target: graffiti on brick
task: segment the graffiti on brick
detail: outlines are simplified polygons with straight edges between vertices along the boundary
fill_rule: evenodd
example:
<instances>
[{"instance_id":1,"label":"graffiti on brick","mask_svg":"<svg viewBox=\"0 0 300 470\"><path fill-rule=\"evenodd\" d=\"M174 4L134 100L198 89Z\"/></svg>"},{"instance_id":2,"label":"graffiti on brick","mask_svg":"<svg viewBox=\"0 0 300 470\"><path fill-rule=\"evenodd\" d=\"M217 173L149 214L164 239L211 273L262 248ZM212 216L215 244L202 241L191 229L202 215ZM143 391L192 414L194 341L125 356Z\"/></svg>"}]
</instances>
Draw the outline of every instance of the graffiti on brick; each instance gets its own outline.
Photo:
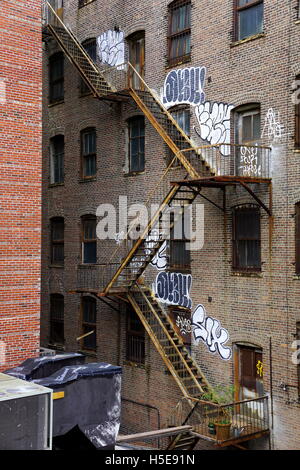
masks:
<instances>
[{"instance_id":1,"label":"graffiti on brick","mask_svg":"<svg viewBox=\"0 0 300 470\"><path fill-rule=\"evenodd\" d=\"M157 275L154 286L154 291L155 295L161 303L164 303L170 305L175 305L187 308L192 308L192 301L190 297L190 293L192 282L192 276L189 274L186 275L181 273L165 272L161 272Z\"/></svg>"},{"instance_id":2,"label":"graffiti on brick","mask_svg":"<svg viewBox=\"0 0 300 470\"><path fill-rule=\"evenodd\" d=\"M196 343L203 341L206 345L211 353L218 353L223 360L227 360L231 358L232 351L230 347L223 346L229 339L229 334L227 330L222 327L219 321L209 316L207 316L206 311L203 305L199 304L193 312L192 317L193 337Z\"/></svg>"},{"instance_id":3,"label":"graffiti on brick","mask_svg":"<svg viewBox=\"0 0 300 470\"><path fill-rule=\"evenodd\" d=\"M229 104L224 103L210 102L208 101L195 107L195 114L199 124L199 128L195 126L194 129L201 139L212 145L225 144L230 144L230 113L234 106ZM219 148L221 154L225 156L230 154L230 145L224 145Z\"/></svg>"},{"instance_id":4,"label":"graffiti on brick","mask_svg":"<svg viewBox=\"0 0 300 470\"><path fill-rule=\"evenodd\" d=\"M251 147L243 146L240 149L240 166L239 164L240 175L250 177L257 177L261 176L260 153L261 149L255 146Z\"/></svg>"},{"instance_id":5,"label":"graffiti on brick","mask_svg":"<svg viewBox=\"0 0 300 470\"><path fill-rule=\"evenodd\" d=\"M264 125L262 133L262 139L266 138L269 142L280 142L281 140L284 136L284 126L281 124L280 119L280 113L272 108L269 108L266 114L265 119Z\"/></svg>"},{"instance_id":6,"label":"graffiti on brick","mask_svg":"<svg viewBox=\"0 0 300 470\"><path fill-rule=\"evenodd\" d=\"M124 32L118 31L108 30L100 35L97 39L98 51L99 57L101 62L110 66L117 66L123 64L125 59L125 49Z\"/></svg>"},{"instance_id":7,"label":"graffiti on brick","mask_svg":"<svg viewBox=\"0 0 300 470\"><path fill-rule=\"evenodd\" d=\"M190 334L192 330L192 327L191 320L185 317L186 316L182 316L179 314L177 314L176 322L176 326L179 328L181 335L186 336Z\"/></svg>"},{"instance_id":8,"label":"graffiti on brick","mask_svg":"<svg viewBox=\"0 0 300 470\"><path fill-rule=\"evenodd\" d=\"M204 102L205 100L204 85L206 73L206 67L191 67L188 68L173 70L167 74L164 84L162 102L167 107L171 107L180 104L189 104L195 106Z\"/></svg>"}]
</instances>

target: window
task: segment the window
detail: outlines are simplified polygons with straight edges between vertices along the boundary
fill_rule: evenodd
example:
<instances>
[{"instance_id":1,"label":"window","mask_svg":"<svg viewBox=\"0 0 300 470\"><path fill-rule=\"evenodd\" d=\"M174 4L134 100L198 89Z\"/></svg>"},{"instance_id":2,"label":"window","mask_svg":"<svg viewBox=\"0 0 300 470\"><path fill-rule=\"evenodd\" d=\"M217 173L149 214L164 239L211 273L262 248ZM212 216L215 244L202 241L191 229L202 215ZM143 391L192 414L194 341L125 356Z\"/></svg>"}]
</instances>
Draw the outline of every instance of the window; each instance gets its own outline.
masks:
<instances>
[{"instance_id":1,"label":"window","mask_svg":"<svg viewBox=\"0 0 300 470\"><path fill-rule=\"evenodd\" d=\"M83 178L90 178L96 176L96 130L93 128L82 130L81 135L81 169Z\"/></svg>"},{"instance_id":2,"label":"window","mask_svg":"<svg viewBox=\"0 0 300 470\"><path fill-rule=\"evenodd\" d=\"M93 62L96 62L97 56L96 40L97 39L93 38L87 40L82 43L82 46L88 55L89 55ZM86 94L91 92L90 88L89 87L81 77L80 86L80 93L82 94Z\"/></svg>"},{"instance_id":3,"label":"window","mask_svg":"<svg viewBox=\"0 0 300 470\"><path fill-rule=\"evenodd\" d=\"M297 96L297 101L295 105L295 147L298 149L300 149L300 102L299 98L300 94L299 93L299 89L300 87L298 85L296 92L295 91L295 96ZM300 80L300 76L299 74L296 78L296 80L299 84Z\"/></svg>"},{"instance_id":4,"label":"window","mask_svg":"<svg viewBox=\"0 0 300 470\"><path fill-rule=\"evenodd\" d=\"M50 299L50 345L64 345L64 296L60 294L51 294Z\"/></svg>"},{"instance_id":5,"label":"window","mask_svg":"<svg viewBox=\"0 0 300 470\"><path fill-rule=\"evenodd\" d=\"M179 126L185 133L190 138L190 108L187 106L176 106L169 110L169 111ZM169 166L175 156L171 149L167 145L167 166ZM174 135L170 134L173 141L178 140L178 130L174 131ZM180 166L178 159L175 159L173 167Z\"/></svg>"},{"instance_id":6,"label":"window","mask_svg":"<svg viewBox=\"0 0 300 470\"><path fill-rule=\"evenodd\" d=\"M87 296L82 298L82 335L86 335L82 340L82 345L81 347L85 350L89 350L96 351L96 299Z\"/></svg>"},{"instance_id":7,"label":"window","mask_svg":"<svg viewBox=\"0 0 300 470\"><path fill-rule=\"evenodd\" d=\"M51 221L51 264L63 266L64 264L64 218L52 218Z\"/></svg>"},{"instance_id":8,"label":"window","mask_svg":"<svg viewBox=\"0 0 300 470\"><path fill-rule=\"evenodd\" d=\"M50 57L49 64L50 91L49 99L51 104L63 101L64 97L64 56L63 52L58 52Z\"/></svg>"},{"instance_id":9,"label":"window","mask_svg":"<svg viewBox=\"0 0 300 470\"><path fill-rule=\"evenodd\" d=\"M295 218L295 268L296 274L300 275L300 202L298 203L297 203L295 207L296 211Z\"/></svg>"},{"instance_id":10,"label":"window","mask_svg":"<svg viewBox=\"0 0 300 470\"><path fill-rule=\"evenodd\" d=\"M141 364L145 364L145 331L143 326L136 313L128 307L127 312L127 319L126 342L126 360Z\"/></svg>"},{"instance_id":11,"label":"window","mask_svg":"<svg viewBox=\"0 0 300 470\"><path fill-rule=\"evenodd\" d=\"M252 205L245 206L239 206L233 209L233 269L243 271L259 271L261 268L261 253L260 255L261 248L260 225L260 211L258 206Z\"/></svg>"},{"instance_id":12,"label":"window","mask_svg":"<svg viewBox=\"0 0 300 470\"><path fill-rule=\"evenodd\" d=\"M297 322L296 325L296 334L295 338L298 343L297 348L297 352L296 350L297 356L297 360L300 356L299 350L300 348L300 322ZM300 362L298 361L297 365L297 369L298 387L298 397L300 401Z\"/></svg>"},{"instance_id":13,"label":"window","mask_svg":"<svg viewBox=\"0 0 300 470\"><path fill-rule=\"evenodd\" d=\"M263 0L235 0L235 40L241 40L246 38L263 32Z\"/></svg>"},{"instance_id":14,"label":"window","mask_svg":"<svg viewBox=\"0 0 300 470\"><path fill-rule=\"evenodd\" d=\"M189 227L190 216L190 212L186 211L177 221L175 225L171 230L170 236L169 253L169 261L171 270L180 271L190 271L190 265L191 261L190 252L191 251L186 248L186 244L189 239L186 232ZM171 213L171 224L174 219L174 213Z\"/></svg>"},{"instance_id":15,"label":"window","mask_svg":"<svg viewBox=\"0 0 300 470\"><path fill-rule=\"evenodd\" d=\"M50 142L50 180L51 184L60 184L64 182L64 136L59 135L52 138Z\"/></svg>"},{"instance_id":16,"label":"window","mask_svg":"<svg viewBox=\"0 0 300 470\"><path fill-rule=\"evenodd\" d=\"M236 176L260 177L264 169L263 150L256 146L260 144L261 136L261 123L260 104L249 104L238 109L235 114L236 119L235 136L235 142L239 145L236 148Z\"/></svg>"},{"instance_id":17,"label":"window","mask_svg":"<svg viewBox=\"0 0 300 470\"><path fill-rule=\"evenodd\" d=\"M237 134L237 143L241 145L244 144L256 144L260 140L261 132L261 122L260 109L259 105L248 105L250 106L245 106L238 111Z\"/></svg>"},{"instance_id":18,"label":"window","mask_svg":"<svg viewBox=\"0 0 300 470\"><path fill-rule=\"evenodd\" d=\"M144 78L145 70L145 31L139 31L128 37L127 39L129 47L129 61L141 77ZM129 72L130 76L130 81L131 87L135 89L144 90L144 84L134 72L130 68Z\"/></svg>"},{"instance_id":19,"label":"window","mask_svg":"<svg viewBox=\"0 0 300 470\"><path fill-rule=\"evenodd\" d=\"M144 171L145 167L145 120L143 116L138 116L132 118L128 120L129 144L129 172L131 173Z\"/></svg>"},{"instance_id":20,"label":"window","mask_svg":"<svg viewBox=\"0 0 300 470\"><path fill-rule=\"evenodd\" d=\"M82 262L85 264L95 264L97 261L97 250L96 227L96 217L92 215L88 216L84 216L82 219Z\"/></svg>"},{"instance_id":21,"label":"window","mask_svg":"<svg viewBox=\"0 0 300 470\"><path fill-rule=\"evenodd\" d=\"M171 66L179 64L190 60L191 44L190 45L191 31L191 2L188 0L175 0L169 7L169 21L168 44L168 64Z\"/></svg>"}]
</instances>

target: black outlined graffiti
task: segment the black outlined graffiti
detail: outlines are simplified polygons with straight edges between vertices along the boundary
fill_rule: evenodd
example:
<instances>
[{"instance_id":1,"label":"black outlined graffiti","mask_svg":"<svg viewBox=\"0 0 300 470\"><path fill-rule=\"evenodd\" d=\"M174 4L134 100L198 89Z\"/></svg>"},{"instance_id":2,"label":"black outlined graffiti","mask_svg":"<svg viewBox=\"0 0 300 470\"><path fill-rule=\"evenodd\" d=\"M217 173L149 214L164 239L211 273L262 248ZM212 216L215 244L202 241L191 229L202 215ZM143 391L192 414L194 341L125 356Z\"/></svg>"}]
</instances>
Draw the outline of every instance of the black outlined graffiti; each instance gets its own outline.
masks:
<instances>
[{"instance_id":1,"label":"black outlined graffiti","mask_svg":"<svg viewBox=\"0 0 300 470\"><path fill-rule=\"evenodd\" d=\"M120 31L116 31L108 30L102 34L97 38L98 50L99 57L101 62L108 65L113 66L117 66L124 63L125 49L124 36L124 32Z\"/></svg>"},{"instance_id":2,"label":"black outlined graffiti","mask_svg":"<svg viewBox=\"0 0 300 470\"><path fill-rule=\"evenodd\" d=\"M203 103L205 100L204 85L206 73L206 67L193 67L169 71L164 83L162 102L167 107L171 107L180 104L184 104L197 105Z\"/></svg>"},{"instance_id":3,"label":"black outlined graffiti","mask_svg":"<svg viewBox=\"0 0 300 470\"><path fill-rule=\"evenodd\" d=\"M223 345L229 340L229 334L227 330L221 327L220 321L206 315L205 309L203 305L199 304L194 311L192 316L193 336L196 343L202 341L206 344L208 348L211 353L218 353L223 360L230 360L232 352L230 348Z\"/></svg>"},{"instance_id":4,"label":"black outlined graffiti","mask_svg":"<svg viewBox=\"0 0 300 470\"><path fill-rule=\"evenodd\" d=\"M192 278L190 274L186 275L181 273L161 272L157 275L154 287L154 291L155 295L161 303L164 303L170 305L175 305L188 308L192 308L192 301L190 297L190 291L192 283Z\"/></svg>"}]
</instances>

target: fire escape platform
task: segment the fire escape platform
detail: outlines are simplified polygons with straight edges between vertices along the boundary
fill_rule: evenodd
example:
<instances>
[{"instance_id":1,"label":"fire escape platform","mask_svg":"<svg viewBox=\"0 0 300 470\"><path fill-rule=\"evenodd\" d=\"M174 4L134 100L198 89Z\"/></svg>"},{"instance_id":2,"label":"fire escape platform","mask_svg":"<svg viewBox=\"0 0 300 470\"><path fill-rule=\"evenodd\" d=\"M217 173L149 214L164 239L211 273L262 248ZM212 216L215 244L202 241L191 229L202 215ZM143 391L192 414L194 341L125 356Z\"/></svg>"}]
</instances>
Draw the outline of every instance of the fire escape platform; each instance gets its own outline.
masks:
<instances>
[{"instance_id":1,"label":"fire escape platform","mask_svg":"<svg viewBox=\"0 0 300 470\"><path fill-rule=\"evenodd\" d=\"M205 440L214 444L215 446L220 447L237 446L242 443L245 442L252 440L258 439L269 435L270 431L269 430L259 431L249 434L248 435L245 431L245 434L241 434L239 437L227 439L228 440L217 440L217 438L214 438L210 435L197 432L197 426L194 426L194 430L193 430L192 434L200 439Z\"/></svg>"},{"instance_id":2,"label":"fire escape platform","mask_svg":"<svg viewBox=\"0 0 300 470\"><path fill-rule=\"evenodd\" d=\"M266 212L271 218L272 214L272 178L265 178L245 176L211 176L207 177L171 182L171 185L179 185L183 187L188 187L197 191L199 195L220 209L224 212L226 211L226 199L225 195L227 186L240 186L244 188ZM222 207L212 201L205 196L201 194L202 188L222 189L224 195ZM269 192L269 207L267 207L261 199L249 186L249 184L267 184Z\"/></svg>"}]
</instances>

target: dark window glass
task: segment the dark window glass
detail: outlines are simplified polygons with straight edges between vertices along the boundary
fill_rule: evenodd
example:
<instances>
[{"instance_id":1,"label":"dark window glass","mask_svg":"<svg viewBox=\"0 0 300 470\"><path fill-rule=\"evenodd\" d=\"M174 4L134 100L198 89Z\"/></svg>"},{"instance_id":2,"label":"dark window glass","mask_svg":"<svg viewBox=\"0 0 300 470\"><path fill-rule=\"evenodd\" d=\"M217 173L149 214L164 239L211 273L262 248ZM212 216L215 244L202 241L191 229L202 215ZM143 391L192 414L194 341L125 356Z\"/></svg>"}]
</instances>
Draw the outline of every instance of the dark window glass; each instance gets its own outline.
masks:
<instances>
[{"instance_id":1,"label":"dark window glass","mask_svg":"<svg viewBox=\"0 0 300 470\"><path fill-rule=\"evenodd\" d=\"M177 0L169 6L169 23L168 46L168 59L169 65L175 65L190 59L191 45L190 39L191 35L191 4L189 0Z\"/></svg>"},{"instance_id":2,"label":"dark window glass","mask_svg":"<svg viewBox=\"0 0 300 470\"><path fill-rule=\"evenodd\" d=\"M190 138L190 108L185 106L177 106L169 110L169 111L179 126L185 133ZM167 167L174 159L174 154L170 148L166 145L167 149L166 153L167 157ZM170 135L173 141L176 141L178 138L178 132L174 130L174 136L172 130ZM177 158L173 164L174 167L179 166L179 162Z\"/></svg>"},{"instance_id":3,"label":"dark window glass","mask_svg":"<svg viewBox=\"0 0 300 470\"><path fill-rule=\"evenodd\" d=\"M262 33L263 29L263 0L236 0L236 40L241 40L256 34Z\"/></svg>"},{"instance_id":4,"label":"dark window glass","mask_svg":"<svg viewBox=\"0 0 300 470\"><path fill-rule=\"evenodd\" d=\"M64 299L63 295L57 294L52 294L50 297L50 344L56 345L54 344L62 345L64 342Z\"/></svg>"},{"instance_id":5,"label":"dark window glass","mask_svg":"<svg viewBox=\"0 0 300 470\"><path fill-rule=\"evenodd\" d=\"M96 62L97 55L97 51L96 40L94 37L93 39L89 39L83 42L82 46L88 55L89 55L93 62ZM91 91L89 87L83 79L81 77L80 88L80 93L83 94L88 94L86 93L92 92Z\"/></svg>"},{"instance_id":6,"label":"dark window glass","mask_svg":"<svg viewBox=\"0 0 300 470\"><path fill-rule=\"evenodd\" d=\"M87 216L82 219L82 249L83 263L89 264L93 264L97 262L97 250L96 227L96 216Z\"/></svg>"},{"instance_id":7,"label":"dark window glass","mask_svg":"<svg viewBox=\"0 0 300 470\"><path fill-rule=\"evenodd\" d=\"M296 207L295 224L295 266L296 274L300 274L300 202L296 204L295 209Z\"/></svg>"},{"instance_id":8,"label":"dark window glass","mask_svg":"<svg viewBox=\"0 0 300 470\"><path fill-rule=\"evenodd\" d=\"M64 100L64 54L61 52L59 52L50 57L49 64L50 91L50 95L49 98L51 103L55 103Z\"/></svg>"},{"instance_id":9,"label":"dark window glass","mask_svg":"<svg viewBox=\"0 0 300 470\"><path fill-rule=\"evenodd\" d=\"M258 206L241 206L234 209L233 214L233 268L238 270L253 271L257 271L261 269L261 247L260 224L260 212Z\"/></svg>"},{"instance_id":10,"label":"dark window glass","mask_svg":"<svg viewBox=\"0 0 300 470\"><path fill-rule=\"evenodd\" d=\"M82 177L87 178L92 177L96 175L96 129L93 128L82 131L81 136L82 161Z\"/></svg>"},{"instance_id":11,"label":"dark window glass","mask_svg":"<svg viewBox=\"0 0 300 470\"><path fill-rule=\"evenodd\" d=\"M177 221L175 225L171 230L170 239L170 258L170 268L173 270L183 271L190 270L191 257L190 256L190 250L186 246L189 239L189 231L190 214L187 210ZM171 213L171 223L173 223L174 218L174 214ZM175 215L175 219L177 218Z\"/></svg>"},{"instance_id":12,"label":"dark window glass","mask_svg":"<svg viewBox=\"0 0 300 470\"><path fill-rule=\"evenodd\" d=\"M64 263L64 218L56 218L51 220L51 263L57 265L63 265Z\"/></svg>"},{"instance_id":13,"label":"dark window glass","mask_svg":"<svg viewBox=\"0 0 300 470\"><path fill-rule=\"evenodd\" d=\"M295 105L295 147L298 149L300 149L300 103L296 104ZM299 85L296 92L296 96L299 96ZM299 74L296 78L297 81L300 81L300 76Z\"/></svg>"},{"instance_id":14,"label":"dark window glass","mask_svg":"<svg viewBox=\"0 0 300 470\"><path fill-rule=\"evenodd\" d=\"M145 362L145 332L144 327L135 312L128 308L127 311L127 319L126 342L126 360L131 361L142 364L146 363Z\"/></svg>"},{"instance_id":15,"label":"dark window glass","mask_svg":"<svg viewBox=\"0 0 300 470\"><path fill-rule=\"evenodd\" d=\"M82 297L82 334L91 333L84 337L82 341L82 345L83 349L90 350L96 350L96 300L90 297Z\"/></svg>"},{"instance_id":16,"label":"dark window glass","mask_svg":"<svg viewBox=\"0 0 300 470\"><path fill-rule=\"evenodd\" d=\"M50 180L52 184L64 183L64 136L60 135L52 138L50 143L51 165L51 176Z\"/></svg>"},{"instance_id":17,"label":"dark window glass","mask_svg":"<svg viewBox=\"0 0 300 470\"><path fill-rule=\"evenodd\" d=\"M143 116L140 116L132 118L128 121L129 139L129 172L140 172L144 170L145 166L145 120Z\"/></svg>"}]
</instances>

